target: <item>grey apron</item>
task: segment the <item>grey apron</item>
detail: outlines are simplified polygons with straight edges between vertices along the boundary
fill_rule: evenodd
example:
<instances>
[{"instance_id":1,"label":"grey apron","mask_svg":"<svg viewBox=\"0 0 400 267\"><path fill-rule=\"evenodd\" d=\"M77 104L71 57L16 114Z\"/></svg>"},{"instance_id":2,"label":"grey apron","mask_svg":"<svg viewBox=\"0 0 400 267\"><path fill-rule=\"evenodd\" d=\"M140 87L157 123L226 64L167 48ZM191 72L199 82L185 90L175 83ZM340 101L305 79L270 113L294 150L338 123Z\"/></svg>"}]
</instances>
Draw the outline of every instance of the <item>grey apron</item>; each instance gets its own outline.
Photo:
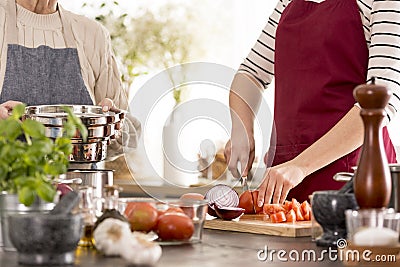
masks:
<instances>
[{"instance_id":1,"label":"grey apron","mask_svg":"<svg viewBox=\"0 0 400 267\"><path fill-rule=\"evenodd\" d=\"M66 23L61 8L58 9L63 27L63 34L67 48L58 49L54 49L47 46L40 46L36 48L29 48L19 45L17 36L18 32L16 14L16 6L15 1L8 1L6 41L8 45L7 60L4 81L0 97L0 103L10 100L19 101L31 105L60 104L70 104L93 105L92 99L85 85L82 77L78 54L70 25Z\"/></svg>"}]
</instances>

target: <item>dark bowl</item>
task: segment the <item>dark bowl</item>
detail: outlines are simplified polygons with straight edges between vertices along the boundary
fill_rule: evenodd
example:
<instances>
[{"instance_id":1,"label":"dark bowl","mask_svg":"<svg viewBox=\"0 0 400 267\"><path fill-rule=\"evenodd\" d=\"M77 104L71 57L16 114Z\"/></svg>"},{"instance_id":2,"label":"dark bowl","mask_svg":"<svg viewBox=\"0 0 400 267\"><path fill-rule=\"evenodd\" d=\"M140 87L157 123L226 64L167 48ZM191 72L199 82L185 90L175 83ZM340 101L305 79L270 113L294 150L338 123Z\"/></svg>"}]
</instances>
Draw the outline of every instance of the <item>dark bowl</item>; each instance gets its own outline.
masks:
<instances>
[{"instance_id":1,"label":"dark bowl","mask_svg":"<svg viewBox=\"0 0 400 267\"><path fill-rule=\"evenodd\" d=\"M31 213L29 214L18 214L10 215L8 219L9 225L9 235L12 243L18 251L18 262L22 264L37 265L58 265L73 264L75 251L81 236L83 219L80 214L54 215L39 213Z\"/></svg>"},{"instance_id":2,"label":"dark bowl","mask_svg":"<svg viewBox=\"0 0 400 267\"><path fill-rule=\"evenodd\" d=\"M323 234L317 241L317 245L324 246L336 246L339 239L346 239L346 228L345 211L349 209L356 210L358 207L355 197L353 193L338 193L338 191L318 191L313 193L312 198L312 210L315 220L320 224L323 229Z\"/></svg>"}]
</instances>

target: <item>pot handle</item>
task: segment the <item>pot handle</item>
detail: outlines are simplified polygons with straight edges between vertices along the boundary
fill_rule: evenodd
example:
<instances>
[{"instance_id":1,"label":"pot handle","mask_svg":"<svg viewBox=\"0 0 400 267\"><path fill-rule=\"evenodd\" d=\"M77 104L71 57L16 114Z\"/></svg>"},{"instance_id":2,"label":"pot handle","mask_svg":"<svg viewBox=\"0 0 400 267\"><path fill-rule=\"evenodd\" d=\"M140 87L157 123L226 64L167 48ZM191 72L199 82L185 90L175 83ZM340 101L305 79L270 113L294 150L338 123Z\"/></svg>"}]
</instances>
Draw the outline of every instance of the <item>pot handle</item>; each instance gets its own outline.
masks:
<instances>
[{"instance_id":1,"label":"pot handle","mask_svg":"<svg viewBox=\"0 0 400 267\"><path fill-rule=\"evenodd\" d=\"M350 181L353 176L354 176L354 173L346 172L339 172L337 173L333 176L333 178L334 180L340 182L346 182Z\"/></svg>"}]
</instances>

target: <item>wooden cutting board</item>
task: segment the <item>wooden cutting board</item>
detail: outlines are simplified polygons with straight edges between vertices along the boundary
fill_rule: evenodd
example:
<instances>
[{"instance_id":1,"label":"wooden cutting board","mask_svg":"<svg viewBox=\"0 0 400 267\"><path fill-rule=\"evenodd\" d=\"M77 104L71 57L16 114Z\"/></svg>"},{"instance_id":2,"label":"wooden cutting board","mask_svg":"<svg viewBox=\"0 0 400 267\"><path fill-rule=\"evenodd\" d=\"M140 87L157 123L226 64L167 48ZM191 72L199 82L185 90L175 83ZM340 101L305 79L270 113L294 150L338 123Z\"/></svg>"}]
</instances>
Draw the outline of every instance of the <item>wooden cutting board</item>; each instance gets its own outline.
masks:
<instances>
[{"instance_id":1,"label":"wooden cutting board","mask_svg":"<svg viewBox=\"0 0 400 267\"><path fill-rule=\"evenodd\" d=\"M292 237L298 237L311 236L312 225L311 221L302 221L291 223L271 223L267 215L248 215L246 214L241 216L239 220L226 221L219 219L207 219L205 223L204 228L209 229L231 231L260 234L279 236Z\"/></svg>"}]
</instances>

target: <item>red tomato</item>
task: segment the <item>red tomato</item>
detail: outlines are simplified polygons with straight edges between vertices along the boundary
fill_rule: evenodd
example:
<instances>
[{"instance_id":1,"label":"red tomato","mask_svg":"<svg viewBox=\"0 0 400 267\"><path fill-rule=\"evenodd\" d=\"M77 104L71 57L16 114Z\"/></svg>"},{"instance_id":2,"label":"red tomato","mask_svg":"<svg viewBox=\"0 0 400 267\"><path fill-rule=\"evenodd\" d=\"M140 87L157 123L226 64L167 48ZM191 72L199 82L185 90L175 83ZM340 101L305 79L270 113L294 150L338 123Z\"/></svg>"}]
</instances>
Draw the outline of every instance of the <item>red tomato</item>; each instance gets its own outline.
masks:
<instances>
[{"instance_id":1,"label":"red tomato","mask_svg":"<svg viewBox=\"0 0 400 267\"><path fill-rule=\"evenodd\" d=\"M285 212L284 211L280 211L276 213L270 215L271 221L271 222L276 223L285 222L287 220L285 214Z\"/></svg>"},{"instance_id":2,"label":"red tomato","mask_svg":"<svg viewBox=\"0 0 400 267\"><path fill-rule=\"evenodd\" d=\"M290 209L286 214L286 221L289 222L296 222L296 214L294 210L292 209Z\"/></svg>"},{"instance_id":3,"label":"red tomato","mask_svg":"<svg viewBox=\"0 0 400 267\"><path fill-rule=\"evenodd\" d=\"M157 233L160 239L165 241L166 240L189 240L193 234L194 230L194 226L193 222L189 217L184 214L180 213L166 213L160 216L157 227Z\"/></svg>"},{"instance_id":4,"label":"red tomato","mask_svg":"<svg viewBox=\"0 0 400 267\"><path fill-rule=\"evenodd\" d=\"M245 191L240 195L239 200L239 207L245 209L245 214L253 214L255 213L253 200L253 196L250 190L246 191Z\"/></svg>"},{"instance_id":5,"label":"red tomato","mask_svg":"<svg viewBox=\"0 0 400 267\"><path fill-rule=\"evenodd\" d=\"M272 215L279 212L285 212L285 210L281 204L264 204L263 208L263 212L266 214L271 216Z\"/></svg>"},{"instance_id":6,"label":"red tomato","mask_svg":"<svg viewBox=\"0 0 400 267\"><path fill-rule=\"evenodd\" d=\"M253 201L254 209L255 213L258 214L263 213L263 206L259 207L257 203L258 203L258 199L259 191L257 190L255 190L251 192Z\"/></svg>"},{"instance_id":7,"label":"red tomato","mask_svg":"<svg viewBox=\"0 0 400 267\"><path fill-rule=\"evenodd\" d=\"M141 231L148 232L152 230L157 224L158 214L157 210L151 203L143 202L138 202L136 203L128 203L127 209L125 211L126 216L130 224L132 231Z\"/></svg>"}]
</instances>

